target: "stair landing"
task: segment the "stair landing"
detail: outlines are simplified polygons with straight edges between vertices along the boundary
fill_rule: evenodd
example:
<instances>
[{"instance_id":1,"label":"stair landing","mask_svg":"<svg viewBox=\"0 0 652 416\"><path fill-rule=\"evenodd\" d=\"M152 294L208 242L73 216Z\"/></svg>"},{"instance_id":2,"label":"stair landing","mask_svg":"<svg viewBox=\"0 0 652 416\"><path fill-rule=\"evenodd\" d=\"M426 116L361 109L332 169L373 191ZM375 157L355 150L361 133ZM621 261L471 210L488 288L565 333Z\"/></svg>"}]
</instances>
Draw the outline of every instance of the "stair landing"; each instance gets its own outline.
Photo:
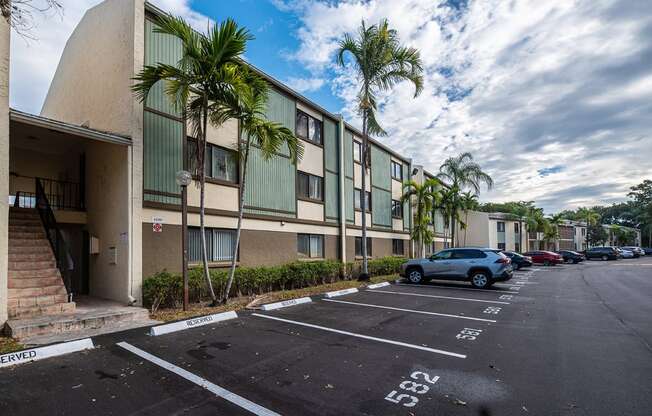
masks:
<instances>
[{"instance_id":1,"label":"stair landing","mask_svg":"<svg viewBox=\"0 0 652 416\"><path fill-rule=\"evenodd\" d=\"M126 306L121 303L87 296L76 297L76 310L72 313L67 313L29 318L8 320L6 326L8 335L18 339L22 343L28 345L41 345L93 336L135 328L154 325L160 322L149 319L148 309L137 307Z\"/></svg>"}]
</instances>

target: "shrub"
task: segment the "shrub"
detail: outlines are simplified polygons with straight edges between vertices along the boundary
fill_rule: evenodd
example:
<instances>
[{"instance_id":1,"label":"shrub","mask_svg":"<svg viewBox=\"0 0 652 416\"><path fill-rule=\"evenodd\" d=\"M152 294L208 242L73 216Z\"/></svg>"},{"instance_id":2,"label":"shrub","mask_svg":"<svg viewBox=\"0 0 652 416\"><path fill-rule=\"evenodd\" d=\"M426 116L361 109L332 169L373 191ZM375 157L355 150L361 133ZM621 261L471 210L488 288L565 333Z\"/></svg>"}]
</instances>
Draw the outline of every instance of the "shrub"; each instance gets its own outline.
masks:
<instances>
[{"instance_id":1,"label":"shrub","mask_svg":"<svg viewBox=\"0 0 652 416\"><path fill-rule=\"evenodd\" d=\"M359 275L360 262L343 264L333 260L323 261L302 261L276 266L250 267L240 267L236 269L230 296L250 296L272 291L294 289L351 279ZM177 307L182 304L183 296L183 284L181 275L177 273L171 273L164 270L145 279L143 283L143 302L155 312L160 306ZM202 270L199 266L189 271L189 298L191 302L199 302L208 300L209 296ZM404 258L387 257L371 260L368 264L370 275L373 276L397 273ZM209 274L217 297L222 297L228 276L228 269L212 269Z\"/></svg>"}]
</instances>

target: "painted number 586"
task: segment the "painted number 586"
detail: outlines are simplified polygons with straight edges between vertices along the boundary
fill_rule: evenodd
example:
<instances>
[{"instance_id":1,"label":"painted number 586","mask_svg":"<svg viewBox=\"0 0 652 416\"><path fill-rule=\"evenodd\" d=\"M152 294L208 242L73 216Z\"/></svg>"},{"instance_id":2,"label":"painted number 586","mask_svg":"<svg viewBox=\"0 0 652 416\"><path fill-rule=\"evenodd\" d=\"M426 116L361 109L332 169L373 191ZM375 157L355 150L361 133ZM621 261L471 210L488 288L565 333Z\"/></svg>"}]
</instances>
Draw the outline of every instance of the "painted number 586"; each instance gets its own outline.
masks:
<instances>
[{"instance_id":1,"label":"painted number 586","mask_svg":"<svg viewBox=\"0 0 652 416\"><path fill-rule=\"evenodd\" d=\"M426 384L434 384L438 381L439 377L437 376L432 377L425 373L420 371L415 371L410 376L411 380L405 380L399 384L399 388L407 392L418 394L424 394L429 391L430 387ZM384 399L396 404L401 404L406 407L414 407L419 402L418 398L411 394L404 393L400 393L396 390L392 390ZM422 381L426 383L420 383L412 380Z\"/></svg>"}]
</instances>

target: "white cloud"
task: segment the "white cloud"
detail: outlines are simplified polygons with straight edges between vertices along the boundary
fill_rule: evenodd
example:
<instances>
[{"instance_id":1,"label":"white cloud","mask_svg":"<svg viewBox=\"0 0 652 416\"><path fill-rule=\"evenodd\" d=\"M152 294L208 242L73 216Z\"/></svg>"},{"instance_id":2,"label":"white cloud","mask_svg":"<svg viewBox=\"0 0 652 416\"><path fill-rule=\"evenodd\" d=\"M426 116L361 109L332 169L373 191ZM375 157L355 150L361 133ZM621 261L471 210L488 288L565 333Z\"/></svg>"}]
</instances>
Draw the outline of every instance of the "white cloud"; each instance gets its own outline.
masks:
<instances>
[{"instance_id":1,"label":"white cloud","mask_svg":"<svg viewBox=\"0 0 652 416\"><path fill-rule=\"evenodd\" d=\"M303 78L291 77L285 80L285 84L286 84L293 89L301 93L310 92L315 91L319 89L325 84L325 80L322 78Z\"/></svg>"},{"instance_id":2,"label":"white cloud","mask_svg":"<svg viewBox=\"0 0 652 416\"><path fill-rule=\"evenodd\" d=\"M278 7L297 13L301 22L296 34L301 44L290 58L297 60L317 78L329 78L332 92L346 103L341 112L358 124L355 111L356 79L351 70L334 67L334 52L343 33L356 31L362 18L371 24L386 16L405 43L420 49L425 66L425 91L414 100L411 85L400 85L380 97L381 108L379 119L389 133L382 141L435 172L445 157L470 150L495 179L496 189L481 196L485 200L537 200L549 211L581 205L608 203L624 198L628 187L652 176L652 134L649 123L652 116L652 3L644 0L621 2L615 0L501 1L473 1L460 9L447 5L454 2L423 0L317 1L277 2ZM561 166L560 173L541 176L536 171Z\"/></svg>"},{"instance_id":3,"label":"white cloud","mask_svg":"<svg viewBox=\"0 0 652 416\"><path fill-rule=\"evenodd\" d=\"M15 108L35 114L39 113L67 40L80 20L88 9L100 3L103 0L62 0L63 12L62 16L49 14L43 15L36 13L34 21L36 26L31 33L36 39L32 40L26 40L12 31L11 48L10 87L10 105ZM153 0L154 4L164 10L183 17L196 28L205 30L209 19L190 9L189 0Z\"/></svg>"}]
</instances>

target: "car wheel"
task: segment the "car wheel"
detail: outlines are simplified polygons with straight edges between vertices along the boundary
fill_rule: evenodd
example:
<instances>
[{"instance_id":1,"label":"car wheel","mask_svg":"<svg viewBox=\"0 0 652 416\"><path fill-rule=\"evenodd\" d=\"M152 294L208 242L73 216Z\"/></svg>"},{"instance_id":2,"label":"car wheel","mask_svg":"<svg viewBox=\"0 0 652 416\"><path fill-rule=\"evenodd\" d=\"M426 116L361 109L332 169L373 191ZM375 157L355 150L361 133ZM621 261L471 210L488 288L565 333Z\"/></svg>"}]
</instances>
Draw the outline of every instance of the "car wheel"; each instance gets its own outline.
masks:
<instances>
[{"instance_id":1,"label":"car wheel","mask_svg":"<svg viewBox=\"0 0 652 416\"><path fill-rule=\"evenodd\" d=\"M575 259L571 262L574 264L576 264L580 261L576 259Z\"/></svg>"},{"instance_id":2,"label":"car wheel","mask_svg":"<svg viewBox=\"0 0 652 416\"><path fill-rule=\"evenodd\" d=\"M604 261L608 261L609 259L610 258L606 255L604 255L600 258Z\"/></svg>"},{"instance_id":3,"label":"car wheel","mask_svg":"<svg viewBox=\"0 0 652 416\"><path fill-rule=\"evenodd\" d=\"M513 263L513 270L519 270L521 266L519 266L521 265L517 263Z\"/></svg>"},{"instance_id":4,"label":"car wheel","mask_svg":"<svg viewBox=\"0 0 652 416\"><path fill-rule=\"evenodd\" d=\"M486 272L478 271L479 272L474 272L471 277L471 283L473 287L478 288L486 288L490 286L491 285L489 276L488 276Z\"/></svg>"},{"instance_id":5,"label":"car wheel","mask_svg":"<svg viewBox=\"0 0 652 416\"><path fill-rule=\"evenodd\" d=\"M550 266L551 264L549 260L545 260L543 264L545 266Z\"/></svg>"},{"instance_id":6,"label":"car wheel","mask_svg":"<svg viewBox=\"0 0 652 416\"><path fill-rule=\"evenodd\" d=\"M408 282L416 284L423 282L423 274L420 269L414 268L407 271Z\"/></svg>"}]
</instances>

